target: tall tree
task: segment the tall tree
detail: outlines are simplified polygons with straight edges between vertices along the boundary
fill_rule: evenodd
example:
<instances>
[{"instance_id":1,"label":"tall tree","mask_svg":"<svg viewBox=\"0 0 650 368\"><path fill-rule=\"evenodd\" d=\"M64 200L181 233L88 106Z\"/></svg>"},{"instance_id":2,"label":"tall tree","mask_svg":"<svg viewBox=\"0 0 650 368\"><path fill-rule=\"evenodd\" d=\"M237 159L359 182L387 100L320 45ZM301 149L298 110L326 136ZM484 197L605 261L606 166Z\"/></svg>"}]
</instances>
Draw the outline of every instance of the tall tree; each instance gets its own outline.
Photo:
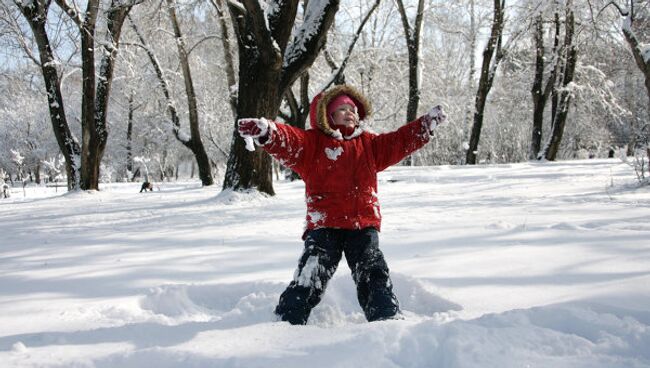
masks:
<instances>
[{"instance_id":1,"label":"tall tree","mask_svg":"<svg viewBox=\"0 0 650 368\"><path fill-rule=\"evenodd\" d=\"M179 61L181 66L187 99L190 130L190 136L183 134L180 116L176 108L169 82L164 73L160 63L152 48L134 21L130 18L132 28L140 42L139 46L144 49L155 72L166 101L166 110L171 120L174 137L182 144L191 151L194 156L199 172L199 178L204 186L214 185L211 170L211 164L201 138L198 113L197 103L188 56L175 10L175 1L168 0L167 9L174 31L178 52Z\"/></svg>"},{"instance_id":2,"label":"tall tree","mask_svg":"<svg viewBox=\"0 0 650 368\"><path fill-rule=\"evenodd\" d=\"M484 113L487 97L492 87L497 67L503 57L502 48L501 50L504 24L504 14L505 0L494 0L494 7L493 18L490 37L483 52L483 58L480 78L475 103L474 119L470 138L469 147L466 153L466 164L476 164L476 160L481 131L483 123Z\"/></svg>"},{"instance_id":3,"label":"tall tree","mask_svg":"<svg viewBox=\"0 0 650 368\"><path fill-rule=\"evenodd\" d=\"M559 49L559 37L560 25L559 14L556 7L554 18L555 31L553 36L554 42L551 54L551 67L545 82L545 72L547 56L545 51L544 38L544 20L542 11L535 17L534 24L535 56L535 72L531 92L533 103L533 125L529 155L529 159L537 159L541 148L544 113L550 94L555 88L556 77L559 65L559 56L557 53ZM552 115L555 116L555 108Z\"/></svg>"},{"instance_id":4,"label":"tall tree","mask_svg":"<svg viewBox=\"0 0 650 368\"><path fill-rule=\"evenodd\" d=\"M554 109L550 135L544 149L540 152L539 157L551 161L555 160L559 150L563 135L573 94L570 89L570 85L573 81L577 62L577 51L574 40L575 24L575 18L572 1L568 0L566 4L565 32L560 61L561 65L559 87L557 91L558 100L557 105Z\"/></svg>"},{"instance_id":5,"label":"tall tree","mask_svg":"<svg viewBox=\"0 0 650 368\"><path fill-rule=\"evenodd\" d=\"M71 134L64 114L63 99L60 93L60 79L54 66L56 63L47 34L47 17L51 0L41 0L26 2L15 0L15 4L19 7L33 31L41 56L41 66L46 85L55 134L66 160L69 177L69 188L78 188L86 190L98 190L100 164L106 145L108 133L107 126L108 103L121 30L125 18L131 8L141 0L131 0L127 1L111 0L106 13L106 22L107 28L105 38L97 41L95 35L100 6L100 0L88 0L85 12L81 12L74 3L70 4L65 0L54 0L79 29L82 69L82 97L81 108L82 142L80 152L77 144ZM95 47L102 47L102 58L97 72L95 62Z\"/></svg>"},{"instance_id":6,"label":"tall tree","mask_svg":"<svg viewBox=\"0 0 650 368\"><path fill-rule=\"evenodd\" d=\"M236 82L236 77L233 57L232 52L231 39L228 24L229 17L228 12L224 5L224 0L209 0L217 12L217 16L221 33L221 38L224 56L226 79L228 84L229 100L231 110L235 119L237 115L237 95L235 91L237 80Z\"/></svg>"},{"instance_id":7,"label":"tall tree","mask_svg":"<svg viewBox=\"0 0 650 368\"><path fill-rule=\"evenodd\" d=\"M229 7L238 42L239 58L239 70L237 118L256 117L265 117L273 119L277 116L282 99L288 89L299 76L314 62L325 42L327 32L332 24L339 5L339 0L325 1L310 1L305 9L302 24L292 33L296 19L299 0L272 0L267 3L265 11L258 0L229 1ZM243 141L234 129L223 189L245 190L255 188L261 192L273 195L271 156L259 149L254 152L248 152Z\"/></svg>"},{"instance_id":8,"label":"tall tree","mask_svg":"<svg viewBox=\"0 0 650 368\"><path fill-rule=\"evenodd\" d=\"M629 8L627 9L621 7L614 1L610 1L608 5L612 5L616 7L623 18L622 29L623 34L633 56L636 64L639 69L644 75L646 92L647 93L650 106L650 47L647 43L643 43L633 28L635 21L635 4L634 0L629 0Z\"/></svg>"},{"instance_id":9,"label":"tall tree","mask_svg":"<svg viewBox=\"0 0 650 368\"><path fill-rule=\"evenodd\" d=\"M81 12L74 3L69 3L65 0L54 0L78 27L80 38L80 48L82 64L82 87L83 93L81 105L82 140L80 188L86 190L98 190L100 166L108 138L107 120L109 99L121 32L124 21L132 7L143 0L112 0L106 13L107 32L103 40L96 36L96 29L100 6L100 0L88 0L85 12ZM98 72L96 68L95 47L101 47L103 52Z\"/></svg>"},{"instance_id":10,"label":"tall tree","mask_svg":"<svg viewBox=\"0 0 650 368\"><path fill-rule=\"evenodd\" d=\"M418 0L414 21L412 26L409 19L405 5L403 0L396 0L402 22L408 53L408 62L409 66L408 71L409 92L406 117L406 123L415 120L417 116L420 99L420 60L421 34L424 15L424 0ZM412 158L410 155L406 160L406 164L411 164Z\"/></svg>"},{"instance_id":11,"label":"tall tree","mask_svg":"<svg viewBox=\"0 0 650 368\"><path fill-rule=\"evenodd\" d=\"M34 62L40 66L45 86L50 118L53 131L60 149L64 157L69 190L79 189L80 185L80 174L81 166L80 158L81 148L76 138L71 132L65 111L64 100L61 90L61 77L57 69L58 61L55 57L47 30L48 14L52 0L38 0L31 2L23 2L19 0L14 1L31 28L39 53L38 59L32 55L28 47L24 46L27 53Z\"/></svg>"},{"instance_id":12,"label":"tall tree","mask_svg":"<svg viewBox=\"0 0 650 368\"><path fill-rule=\"evenodd\" d=\"M204 186L208 186L214 183L211 172L211 164L201 138L199 126L199 120L196 95L189 62L189 57L178 19L176 15L176 0L167 0L167 9L173 28L182 72L183 76L188 105L190 132L190 138L181 142L192 151L196 159L199 172L199 178Z\"/></svg>"},{"instance_id":13,"label":"tall tree","mask_svg":"<svg viewBox=\"0 0 650 368\"><path fill-rule=\"evenodd\" d=\"M611 5L617 8L619 14L623 17L622 32L634 58L635 63L644 76L644 84L649 102L647 107L650 112L650 47L648 43L643 43L634 29L636 15L635 12L635 4L634 0L629 0L629 5L628 9L623 8L615 1L610 1L607 6ZM638 138L643 138L647 141L649 140L648 135L650 135L647 126L640 129L636 128L642 133L636 132L633 133L632 141L629 146L628 151L633 151L635 147ZM646 155L650 161L650 145L646 145ZM645 135L645 137L637 137L637 135ZM649 20L646 18L646 25ZM650 171L650 166L648 170ZM647 11L647 3L646 10Z\"/></svg>"},{"instance_id":14,"label":"tall tree","mask_svg":"<svg viewBox=\"0 0 650 368\"><path fill-rule=\"evenodd\" d=\"M409 19L405 5L403 0L397 0L397 2L405 36L408 53L408 60L409 66L408 70L409 80L409 95L407 109L406 121L409 122L416 119L420 98L420 60L421 34L424 15L424 0L418 0L417 7L415 15L415 19L412 25Z\"/></svg>"}]
</instances>

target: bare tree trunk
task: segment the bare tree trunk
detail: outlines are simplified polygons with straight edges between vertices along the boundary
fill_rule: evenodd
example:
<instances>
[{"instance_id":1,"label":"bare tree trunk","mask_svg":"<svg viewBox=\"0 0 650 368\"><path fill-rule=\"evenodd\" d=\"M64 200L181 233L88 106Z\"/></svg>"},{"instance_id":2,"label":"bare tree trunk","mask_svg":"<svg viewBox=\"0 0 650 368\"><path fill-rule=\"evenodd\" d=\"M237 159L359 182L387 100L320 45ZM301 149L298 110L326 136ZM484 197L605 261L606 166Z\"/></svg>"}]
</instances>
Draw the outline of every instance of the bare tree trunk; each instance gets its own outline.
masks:
<instances>
[{"instance_id":1,"label":"bare tree trunk","mask_svg":"<svg viewBox=\"0 0 650 368\"><path fill-rule=\"evenodd\" d=\"M562 89L559 93L557 112L554 118L549 140L543 152L543 157L551 162L556 159L562 139L571 100L572 100L572 92L567 89L573 80L577 59L577 51L573 42L573 38L575 26L575 20L571 0L566 5L565 36L563 48L563 61L562 84Z\"/></svg>"},{"instance_id":2,"label":"bare tree trunk","mask_svg":"<svg viewBox=\"0 0 650 368\"><path fill-rule=\"evenodd\" d=\"M95 119L96 74L95 59L95 31L99 8L100 0L88 0L85 14L85 18L82 23L78 24L81 42L82 82L81 117L82 133L81 170L80 186L82 190L98 190L99 176L99 164L101 159L97 150L97 146L101 143L101 137L97 129Z\"/></svg>"},{"instance_id":3,"label":"bare tree trunk","mask_svg":"<svg viewBox=\"0 0 650 368\"><path fill-rule=\"evenodd\" d=\"M501 52L501 43L504 24L504 14L505 0L494 0L494 14L490 38L483 53L483 60L475 104L474 120L470 137L469 148L466 154L466 164L476 164L476 159L484 115L484 110L488 95L491 89L497 67L503 56ZM496 48L496 57L494 57Z\"/></svg>"},{"instance_id":4,"label":"bare tree trunk","mask_svg":"<svg viewBox=\"0 0 650 368\"><path fill-rule=\"evenodd\" d=\"M174 30L181 68L184 79L188 105L189 119L191 138L187 144L194 154L197 162L199 173L199 177L203 186L208 186L214 184L211 171L210 161L202 141L199 126L199 121L196 94L194 89L187 51L186 52L185 44L175 10L175 0L167 0L167 5L169 16L173 26Z\"/></svg>"},{"instance_id":5,"label":"bare tree trunk","mask_svg":"<svg viewBox=\"0 0 650 368\"><path fill-rule=\"evenodd\" d=\"M621 15L625 17L624 23L622 29L626 40L633 54L636 65L643 74L645 79L645 86L649 101L648 105L650 108L650 58L644 57L640 43L632 29L634 18L634 1L630 0L630 8L629 12L622 12Z\"/></svg>"},{"instance_id":6,"label":"bare tree trunk","mask_svg":"<svg viewBox=\"0 0 650 368\"><path fill-rule=\"evenodd\" d=\"M134 117L135 108L134 103L134 96L133 90L129 96L129 101L128 120L127 125L126 148L126 163L127 175L133 171L133 160L132 137Z\"/></svg>"},{"instance_id":7,"label":"bare tree trunk","mask_svg":"<svg viewBox=\"0 0 650 368\"><path fill-rule=\"evenodd\" d=\"M555 46L558 68L562 68L565 66L559 66L564 58L563 59L562 55L563 50L559 50L560 40L560 31L562 24L560 21L560 14L558 8L556 8L553 23L555 27ZM551 89L551 128L553 128L553 124L555 124L555 116L557 115L558 93L558 83L562 83L556 81ZM543 156L538 156L539 159Z\"/></svg>"},{"instance_id":8,"label":"bare tree trunk","mask_svg":"<svg viewBox=\"0 0 650 368\"><path fill-rule=\"evenodd\" d=\"M543 21L542 16L540 13L535 20L535 35L534 35L536 51L535 66L535 74L531 91L533 102L533 126L529 156L530 159L536 159L538 153L541 148L541 143L545 102L543 98L543 94L544 60L543 27Z\"/></svg>"},{"instance_id":9,"label":"bare tree trunk","mask_svg":"<svg viewBox=\"0 0 650 368\"><path fill-rule=\"evenodd\" d=\"M104 51L100 64L99 73L99 77L97 81L95 101L94 128L97 135L97 140L94 148L94 152L95 159L93 163L94 174L97 180L92 189L98 189L99 170L100 164L104 154L108 138L108 134L107 121L108 117L109 101L115 65L117 58L120 37L122 28L127 15L133 6L125 6L113 0L110 7L107 12L107 29L106 40L102 44Z\"/></svg>"},{"instance_id":10,"label":"bare tree trunk","mask_svg":"<svg viewBox=\"0 0 650 368\"><path fill-rule=\"evenodd\" d=\"M223 48L226 74L228 87L230 107L234 118L237 116L237 94L235 89L237 85L232 50L228 25L228 12L223 3L223 0L210 0L215 9L216 9L221 31L221 39Z\"/></svg>"},{"instance_id":11,"label":"bare tree trunk","mask_svg":"<svg viewBox=\"0 0 650 368\"><path fill-rule=\"evenodd\" d=\"M41 177L40 173L41 169L41 165L40 162L36 164L34 168L34 179L35 183L40 185L41 183Z\"/></svg>"},{"instance_id":12,"label":"bare tree trunk","mask_svg":"<svg viewBox=\"0 0 650 368\"><path fill-rule=\"evenodd\" d=\"M418 0L415 22L412 29L407 15L403 0L397 0L398 9L401 17L407 45L409 65L409 97L407 106L406 123L410 122L416 119L419 105L421 91L420 90L420 64L419 66L421 39L421 32L424 15L423 13L424 7L424 0ZM405 160L406 165L412 165L412 157L409 155Z\"/></svg>"},{"instance_id":13,"label":"bare tree trunk","mask_svg":"<svg viewBox=\"0 0 650 368\"><path fill-rule=\"evenodd\" d=\"M424 0L418 0L415 22L412 28L411 26L406 11L403 0L398 0L397 3L401 17L407 45L409 64L409 98L407 108L406 123L415 120L417 116L417 110L419 106L420 96L419 63L419 55L421 42L420 37L423 19Z\"/></svg>"},{"instance_id":14,"label":"bare tree trunk","mask_svg":"<svg viewBox=\"0 0 650 368\"><path fill-rule=\"evenodd\" d=\"M67 122L62 93L60 87L61 81L56 68L56 60L52 51L46 28L48 10L50 1L37 0L30 4L33 6L24 6L22 2L15 2L23 15L28 22L33 33L39 52L39 58L38 62L44 79L51 123L58 146L65 159L65 163L68 189L74 190L79 188L80 162L79 157L81 149L79 143L72 133Z\"/></svg>"},{"instance_id":15,"label":"bare tree trunk","mask_svg":"<svg viewBox=\"0 0 650 368\"><path fill-rule=\"evenodd\" d=\"M475 53L478 34L476 23L475 0L470 0L470 44L469 57L470 61L468 77L468 95L474 94L476 90L475 76L476 72L476 66L475 68L476 58ZM467 127L467 135L464 139L469 140L473 116L473 111L474 107L469 103L466 111L464 128Z\"/></svg>"},{"instance_id":16,"label":"bare tree trunk","mask_svg":"<svg viewBox=\"0 0 650 368\"><path fill-rule=\"evenodd\" d=\"M237 118L256 117L265 117L273 119L277 116L282 97L293 83L313 62L324 45L327 32L332 24L339 5L338 0L327 2L310 2L305 10L304 23L295 33L293 40L289 43L297 11L299 0L271 1L267 6L274 11L266 13L261 9L259 2L252 0L242 0L242 3L229 2L229 7L237 36L239 49L239 78ZM254 152L248 152L245 148L244 142L237 133L233 123L233 137L223 187L224 189L245 190L255 188L261 192L273 195L271 156L258 149Z\"/></svg>"},{"instance_id":17,"label":"bare tree trunk","mask_svg":"<svg viewBox=\"0 0 650 368\"><path fill-rule=\"evenodd\" d=\"M529 159L538 159L541 148L544 113L550 93L554 91L560 56L558 53L559 39L559 19L556 11L555 24L557 25L555 29L554 42L552 53L554 67L551 71L545 86L544 87L545 51L543 37L544 31L542 14L539 14L535 20L535 37L536 52L535 75L531 91L533 102L533 128L531 140L531 145L529 153Z\"/></svg>"},{"instance_id":18,"label":"bare tree trunk","mask_svg":"<svg viewBox=\"0 0 650 368\"><path fill-rule=\"evenodd\" d=\"M100 64L99 79L96 75L95 56L96 25L99 13L100 0L88 0L84 18L65 0L56 0L57 3L79 28L81 42L82 78L81 124L82 128L82 135L80 188L86 190L99 190L99 170L107 140L108 134L106 124L110 91L122 25L126 16L132 7L141 0L122 2L118 0L112 0L107 13L107 39L103 42L104 52Z\"/></svg>"}]
</instances>

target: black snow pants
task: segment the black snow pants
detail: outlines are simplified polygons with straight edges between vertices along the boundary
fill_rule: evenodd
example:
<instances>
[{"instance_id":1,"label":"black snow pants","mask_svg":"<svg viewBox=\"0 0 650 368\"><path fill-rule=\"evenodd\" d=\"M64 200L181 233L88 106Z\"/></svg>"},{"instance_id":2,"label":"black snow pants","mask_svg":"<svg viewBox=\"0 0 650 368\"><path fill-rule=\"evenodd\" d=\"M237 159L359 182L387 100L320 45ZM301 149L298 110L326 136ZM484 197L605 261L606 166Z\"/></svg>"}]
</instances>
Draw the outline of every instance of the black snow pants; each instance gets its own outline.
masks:
<instances>
[{"instance_id":1,"label":"black snow pants","mask_svg":"<svg viewBox=\"0 0 650 368\"><path fill-rule=\"evenodd\" d=\"M320 301L328 283L335 272L344 252L354 281L357 287L357 297L368 321L388 319L399 313L399 303L393 292L388 267L378 246L378 231L373 228L354 230L323 228L310 231L305 241L305 247L293 280L282 294L275 312L281 320L296 324L306 324L311 311Z\"/></svg>"}]
</instances>

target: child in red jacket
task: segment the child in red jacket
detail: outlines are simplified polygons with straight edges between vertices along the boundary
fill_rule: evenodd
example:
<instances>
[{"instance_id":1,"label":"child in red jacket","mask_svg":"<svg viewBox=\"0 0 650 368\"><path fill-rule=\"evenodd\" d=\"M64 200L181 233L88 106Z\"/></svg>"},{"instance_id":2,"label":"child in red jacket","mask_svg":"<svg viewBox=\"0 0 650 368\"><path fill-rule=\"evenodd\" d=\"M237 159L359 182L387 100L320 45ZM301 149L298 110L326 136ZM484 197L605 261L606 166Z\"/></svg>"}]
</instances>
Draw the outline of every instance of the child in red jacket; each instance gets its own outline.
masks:
<instances>
[{"instance_id":1,"label":"child in red jacket","mask_svg":"<svg viewBox=\"0 0 650 368\"><path fill-rule=\"evenodd\" d=\"M305 182L307 210L306 227L303 236L305 247L293 280L281 296L275 311L281 320L296 324L305 324L311 311L320 301L327 284L333 275L344 252L356 285L358 299L368 321L391 319L400 313L399 304L392 290L388 267L378 246L378 233L380 229L381 217L377 194L377 173L397 163L427 143L434 128L445 121L446 117L438 105L427 114L393 132L385 134L374 134L362 129L359 122L371 114L371 105L356 89L342 84L313 98L310 108L310 121L313 129L304 130L264 119L239 119L238 132L243 138L253 138L256 143L284 165L297 172Z\"/></svg>"}]
</instances>

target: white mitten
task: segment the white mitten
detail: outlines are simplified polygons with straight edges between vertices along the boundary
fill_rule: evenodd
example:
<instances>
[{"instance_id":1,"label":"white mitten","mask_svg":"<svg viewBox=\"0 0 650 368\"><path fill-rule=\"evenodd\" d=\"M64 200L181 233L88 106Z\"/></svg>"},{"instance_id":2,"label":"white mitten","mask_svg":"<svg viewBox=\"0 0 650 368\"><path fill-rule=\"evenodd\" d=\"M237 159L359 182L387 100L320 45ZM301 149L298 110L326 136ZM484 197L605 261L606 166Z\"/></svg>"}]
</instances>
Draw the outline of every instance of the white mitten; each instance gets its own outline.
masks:
<instances>
[{"instance_id":1,"label":"white mitten","mask_svg":"<svg viewBox=\"0 0 650 368\"><path fill-rule=\"evenodd\" d=\"M447 117L439 104L430 110L427 114L422 117L422 122L425 124L429 131L433 131L437 126L446 123Z\"/></svg>"}]
</instances>

